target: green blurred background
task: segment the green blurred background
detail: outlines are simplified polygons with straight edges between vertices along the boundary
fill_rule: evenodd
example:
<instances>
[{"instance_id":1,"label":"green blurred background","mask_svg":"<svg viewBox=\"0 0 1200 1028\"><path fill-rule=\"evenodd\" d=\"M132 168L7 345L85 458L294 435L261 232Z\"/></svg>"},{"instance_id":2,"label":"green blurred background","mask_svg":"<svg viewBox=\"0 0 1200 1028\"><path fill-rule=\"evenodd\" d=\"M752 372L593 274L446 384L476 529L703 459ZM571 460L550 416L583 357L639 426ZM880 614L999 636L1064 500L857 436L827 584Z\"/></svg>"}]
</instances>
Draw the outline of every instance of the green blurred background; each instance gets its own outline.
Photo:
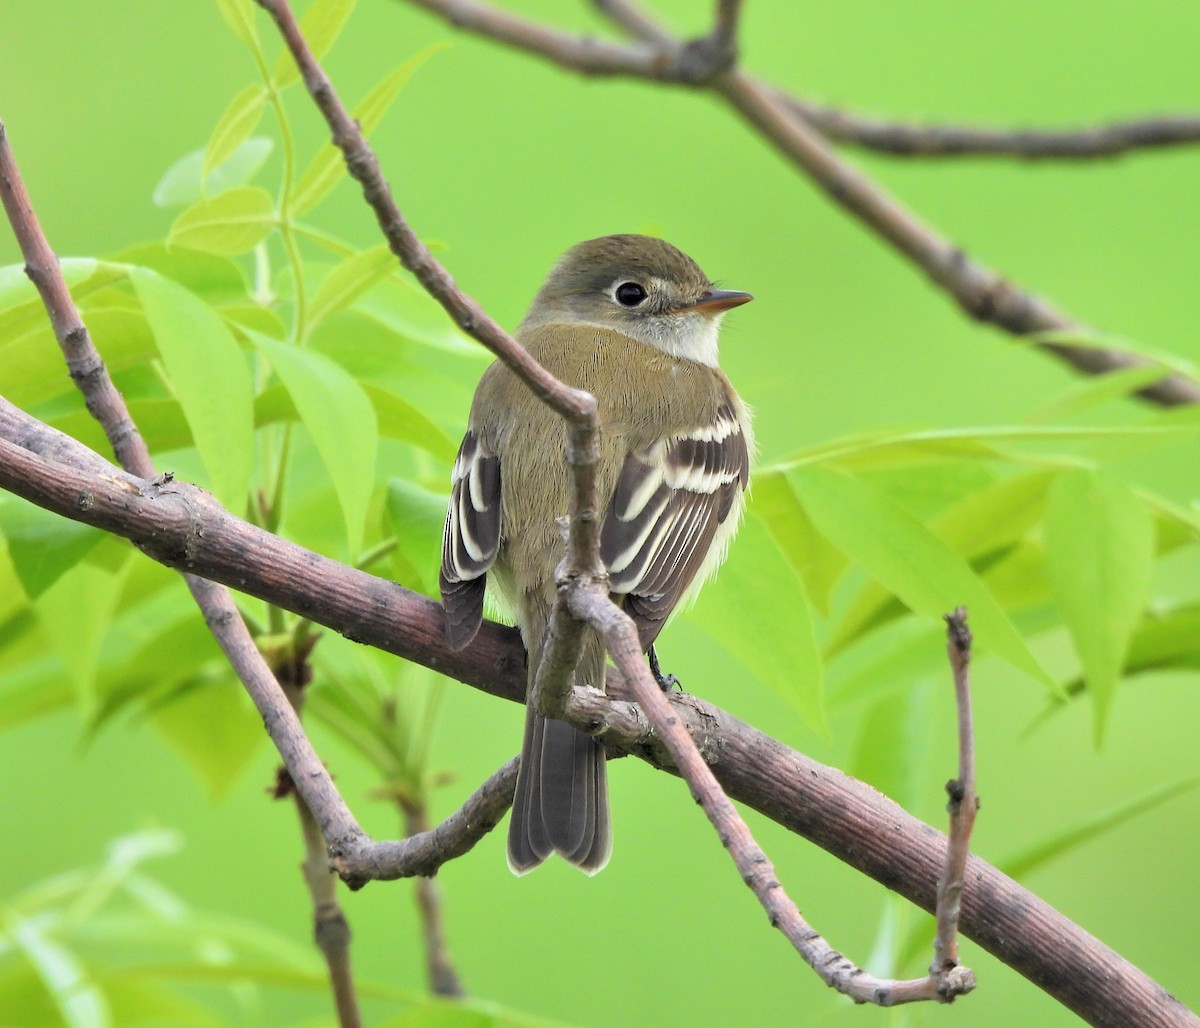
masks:
<instances>
[{"instance_id":1,"label":"green blurred background","mask_svg":"<svg viewBox=\"0 0 1200 1028\"><path fill-rule=\"evenodd\" d=\"M512 327L555 257L576 240L615 231L652 231L678 244L724 285L754 291L757 302L727 318L722 363L755 411L764 462L837 435L880 427L1017 423L1073 380L1061 366L964 319L925 279L824 199L713 97L636 82L582 79L450 29L398 0L363 0L326 64L342 96L352 101L422 46L450 39L417 73L374 140L401 207L466 290ZM611 767L616 847L610 868L590 882L556 862L520 881L506 871L501 831L440 873L450 950L470 994L575 1024L831 1023L1073 1024L1074 1017L967 941L962 952L981 988L951 1010L857 1011L824 990L769 927L679 781L627 760ZM1035 5L850 3L746 5L742 49L745 67L807 96L890 117L1020 126L1074 124L1200 107L1200 6L1162 0L1133 5L1056 0ZM49 239L60 255L100 255L164 235L173 215L150 202L155 183L179 156L203 144L231 96L255 78L251 61L209 2L111 4L88 0L42 0L0 9L0 110ZM1094 327L1199 360L1200 146L1072 165L991 160L904 161L852 152L850 158L967 251ZM24 724L0 736L0 822L7 826L0 898L60 870L97 860L110 838L152 825L180 830L187 845L151 871L192 905L262 923L304 944L309 920L294 814L265 795L276 762L266 746L226 794L216 800L145 719L123 720L85 741L75 714L63 712ZM993 863L1157 785L1195 772L1200 705L1194 675L1135 680L1118 694L1105 748L1093 749L1089 706L1079 703L1028 733L1046 698L1041 687L990 659L975 674L981 812L974 849ZM1195 858L1200 796L1192 791L1114 829L1032 874L1025 884L1196 1007L1200 1005L1200 872ZM746 683L737 666L687 620L664 637L663 658L689 688L818 759L865 775L927 821L943 825L941 782L952 773L952 714L947 683L922 684L902 767L881 767L861 745L869 718L860 704L835 710L829 739L813 733L776 695ZM907 913L884 892L815 848L751 814L751 823L808 919L860 963ZM437 795L442 816L517 747L522 712L464 687L446 688L433 762L458 776ZM423 989L422 954L410 884L392 882L344 896L358 972L370 980ZM367 796L373 779L336 736L316 726L313 739L366 828L379 837L397 833L394 815ZM325 1024L329 1000L319 993L266 988L259 999L229 1007L232 1022ZM1139 462L1139 476L1184 503L1200 494L1195 447L1178 445ZM353 188L341 185L317 220L361 247L376 242L374 222ZM510 7L579 30L598 31L585 6L547 1ZM302 155L325 138L315 110L295 91L288 97ZM683 33L703 30L711 5L665 0L654 8ZM441 419L450 435L461 425L480 360L469 364ZM1120 424L1141 415L1130 403L1106 408L1100 421ZM0 232L0 265L18 260L11 238ZM377 999L367 1006L376 1021L399 1009Z\"/></svg>"}]
</instances>

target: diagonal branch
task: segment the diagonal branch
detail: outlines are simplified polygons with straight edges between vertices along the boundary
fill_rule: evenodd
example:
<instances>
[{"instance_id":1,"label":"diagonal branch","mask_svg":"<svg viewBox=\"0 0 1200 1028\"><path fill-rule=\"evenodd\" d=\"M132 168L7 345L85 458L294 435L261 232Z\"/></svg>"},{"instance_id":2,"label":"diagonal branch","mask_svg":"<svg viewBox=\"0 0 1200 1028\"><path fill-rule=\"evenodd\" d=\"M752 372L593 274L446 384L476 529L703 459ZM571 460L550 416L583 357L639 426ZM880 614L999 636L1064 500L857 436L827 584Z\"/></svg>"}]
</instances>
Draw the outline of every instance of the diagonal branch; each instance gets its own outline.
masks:
<instances>
[{"instance_id":1,"label":"diagonal branch","mask_svg":"<svg viewBox=\"0 0 1200 1028\"><path fill-rule=\"evenodd\" d=\"M497 696L520 702L525 692L524 650L515 631L486 621L471 647L451 652L442 633L441 608L431 600L282 540L225 512L207 492L177 481L142 482L124 474L83 446L0 400L0 486L58 514L129 538L155 560L228 584L362 642L410 659ZM946 856L946 837L868 786L811 759L694 696L673 695L670 706L705 754L727 794L807 839L926 910L936 909L936 881ZM1153 979L1024 888L976 856L969 857L964 878L972 885L963 898L960 931L1091 1023L1100 1025L1195 1026L1196 1018ZM516 760L507 765L507 785L491 780L446 822L456 850L448 855L436 836L387 843L336 835L330 844L334 865L353 888L373 878L432 873L441 861L469 849L507 809L515 782ZM622 676L610 670L607 698L597 693L585 698L583 717L610 746L672 771L671 757L637 706L626 702L630 692ZM343 824L332 782L328 794L310 792L312 808L323 825ZM286 757L291 746L283 716L265 719L272 738ZM319 764L309 770L316 781L326 774Z\"/></svg>"},{"instance_id":2,"label":"diagonal branch","mask_svg":"<svg viewBox=\"0 0 1200 1028\"><path fill-rule=\"evenodd\" d=\"M603 59L576 60L581 40L571 34L530 21L475 0L407 0L458 26L484 35L568 69L589 74L622 75L674 82L715 91L794 165L824 191L827 196L917 266L970 317L1014 335L1034 337L1039 347L1085 374L1098 375L1120 369L1149 366L1151 361L1121 350L1071 346L1036 338L1044 332L1088 332L1086 327L972 258L904 207L868 177L840 158L813 124L798 114L790 98L742 71L716 64L682 73L688 54L702 52L711 35L689 44L672 37L631 0L596 0L597 8L638 39L621 50L605 47ZM1138 391L1139 396L1166 407L1200 402L1200 386L1178 375L1168 375Z\"/></svg>"}]
</instances>

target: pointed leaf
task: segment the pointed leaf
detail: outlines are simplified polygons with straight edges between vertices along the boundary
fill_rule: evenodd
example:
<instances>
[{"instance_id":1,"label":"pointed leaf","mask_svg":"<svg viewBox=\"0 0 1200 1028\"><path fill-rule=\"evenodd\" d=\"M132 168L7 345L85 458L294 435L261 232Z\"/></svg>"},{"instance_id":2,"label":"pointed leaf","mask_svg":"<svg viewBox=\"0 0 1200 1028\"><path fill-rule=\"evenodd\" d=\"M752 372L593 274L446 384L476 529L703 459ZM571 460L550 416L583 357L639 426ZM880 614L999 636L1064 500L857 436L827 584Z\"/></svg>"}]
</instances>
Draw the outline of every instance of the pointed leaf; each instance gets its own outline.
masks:
<instances>
[{"instance_id":1,"label":"pointed leaf","mask_svg":"<svg viewBox=\"0 0 1200 1028\"><path fill-rule=\"evenodd\" d=\"M967 496L938 516L929 527L933 534L970 563L1010 547L1023 537L1042 518L1046 493L1055 473L1048 471L1037 472L1005 478ZM889 590L876 583L864 587L834 629L826 645L826 654L834 654L865 633L902 614L904 609L897 607Z\"/></svg>"},{"instance_id":2,"label":"pointed leaf","mask_svg":"<svg viewBox=\"0 0 1200 1028\"><path fill-rule=\"evenodd\" d=\"M377 85L351 113L360 124L364 135L369 137L381 120L413 73L434 53L445 45L438 43L425 48L396 69ZM292 198L290 213L298 217L315 207L341 179L343 175L341 151L328 142L301 176Z\"/></svg>"},{"instance_id":3,"label":"pointed leaf","mask_svg":"<svg viewBox=\"0 0 1200 1028\"><path fill-rule=\"evenodd\" d=\"M160 179L152 195L153 203L162 208L182 206L196 202L207 196L214 197L250 181L262 168L273 149L273 141L262 136L244 140L225 161L205 176L203 172L205 149L197 149L182 157L169 167Z\"/></svg>"},{"instance_id":4,"label":"pointed leaf","mask_svg":"<svg viewBox=\"0 0 1200 1028\"><path fill-rule=\"evenodd\" d=\"M809 605L802 582L760 518L749 512L717 581L706 586L691 617L753 675L784 698L815 731L828 734L824 706L822 664Z\"/></svg>"},{"instance_id":5,"label":"pointed leaf","mask_svg":"<svg viewBox=\"0 0 1200 1028\"><path fill-rule=\"evenodd\" d=\"M315 58L320 59L330 50L353 11L356 0L316 0L305 12L299 23L301 32ZM272 77L277 88L283 88L298 80L299 74L290 52L285 48L279 55Z\"/></svg>"},{"instance_id":6,"label":"pointed leaf","mask_svg":"<svg viewBox=\"0 0 1200 1028\"><path fill-rule=\"evenodd\" d=\"M1180 424L1168 423L1112 427L1032 426L1028 425L924 430L912 432L881 431L835 440L802 450L770 469L784 471L814 465L824 465L846 470L928 463L932 460L1000 459L1042 463L1061 464L1064 458L1060 455L1045 457L1034 451L1011 449L1009 444L1079 443L1086 442L1168 442L1193 436L1200 432L1200 424Z\"/></svg>"},{"instance_id":7,"label":"pointed leaf","mask_svg":"<svg viewBox=\"0 0 1200 1028\"><path fill-rule=\"evenodd\" d=\"M216 497L231 510L240 510L245 502L253 463L253 386L249 366L236 341L215 311L185 288L147 269L135 269L130 276L154 334L166 374L185 416Z\"/></svg>"},{"instance_id":8,"label":"pointed leaf","mask_svg":"<svg viewBox=\"0 0 1200 1028\"><path fill-rule=\"evenodd\" d=\"M309 314L310 330L332 315L355 301L376 283L398 267L398 261L385 243L354 254L335 266L323 279L313 299Z\"/></svg>"},{"instance_id":9,"label":"pointed leaf","mask_svg":"<svg viewBox=\"0 0 1200 1028\"><path fill-rule=\"evenodd\" d=\"M1002 872L1019 881L1061 856L1079 848L1104 833L1123 824L1165 802L1196 787L1200 782L1200 778L1192 777L1154 787L1127 802L1093 815L1086 820L1034 845L997 865ZM927 949L935 928L934 918L923 914L908 934L903 948L904 960L914 959L920 952Z\"/></svg>"},{"instance_id":10,"label":"pointed leaf","mask_svg":"<svg viewBox=\"0 0 1200 1028\"><path fill-rule=\"evenodd\" d=\"M962 558L884 493L847 474L816 468L807 468L789 473L797 493L819 530L916 613L937 619L960 604L968 607L971 627L978 644L1055 690L1059 688L1035 657L985 585Z\"/></svg>"},{"instance_id":11,"label":"pointed leaf","mask_svg":"<svg viewBox=\"0 0 1200 1028\"><path fill-rule=\"evenodd\" d=\"M168 238L168 246L179 246L219 255L231 256L249 252L275 228L277 221L271 196L259 187L244 186L229 190L211 199L200 200L180 214L172 225Z\"/></svg>"},{"instance_id":12,"label":"pointed leaf","mask_svg":"<svg viewBox=\"0 0 1200 1028\"><path fill-rule=\"evenodd\" d=\"M68 668L76 688L76 696L85 718L89 717L95 701L95 682L98 657L124 583L124 573L113 574L83 562L44 592L35 603L34 608L43 633Z\"/></svg>"},{"instance_id":13,"label":"pointed leaf","mask_svg":"<svg viewBox=\"0 0 1200 1028\"><path fill-rule=\"evenodd\" d=\"M104 538L104 533L85 525L67 520L16 498L7 498L0 506L0 534L6 542L10 559L27 596L36 599L63 574L81 561Z\"/></svg>"},{"instance_id":14,"label":"pointed leaf","mask_svg":"<svg viewBox=\"0 0 1200 1028\"><path fill-rule=\"evenodd\" d=\"M389 526L396 540L396 548L390 556L395 580L409 588L432 597L437 597L438 570L440 563L440 542L448 504L448 496L427 491L405 480L394 478L388 482L387 510Z\"/></svg>"},{"instance_id":15,"label":"pointed leaf","mask_svg":"<svg viewBox=\"0 0 1200 1028\"><path fill-rule=\"evenodd\" d=\"M932 771L929 741L929 727L933 717L933 705L936 692L931 676L926 675L921 681L907 681L903 690L896 690L877 699L861 718L859 731L848 772L866 782L909 809L919 804L923 796L928 795Z\"/></svg>"},{"instance_id":16,"label":"pointed leaf","mask_svg":"<svg viewBox=\"0 0 1200 1028\"><path fill-rule=\"evenodd\" d=\"M406 277L397 275L384 279L353 304L353 309L398 336L457 355L479 357L481 349L475 342L467 338L452 322L442 307L423 290Z\"/></svg>"},{"instance_id":17,"label":"pointed leaf","mask_svg":"<svg viewBox=\"0 0 1200 1028\"><path fill-rule=\"evenodd\" d=\"M378 426L371 402L355 379L338 364L323 354L281 343L255 333L250 333L251 340L270 362L289 393L331 479L344 515L351 554L356 556L361 547L364 521L374 484L376 458L378 447Z\"/></svg>"},{"instance_id":18,"label":"pointed leaf","mask_svg":"<svg viewBox=\"0 0 1200 1028\"><path fill-rule=\"evenodd\" d=\"M1193 789L1200 784L1200 777L1192 777L1159 785L1120 805L1094 814L1085 821L1036 844L998 865L1007 875L1019 880L1058 857L1075 849L1094 838L1175 797Z\"/></svg>"},{"instance_id":19,"label":"pointed leaf","mask_svg":"<svg viewBox=\"0 0 1200 1028\"><path fill-rule=\"evenodd\" d=\"M250 136L258 125L266 98L266 93L261 85L255 84L245 88L236 95L221 116L205 149L201 173L202 178L207 179L213 170L225 162Z\"/></svg>"},{"instance_id":20,"label":"pointed leaf","mask_svg":"<svg viewBox=\"0 0 1200 1028\"><path fill-rule=\"evenodd\" d=\"M442 430L404 398L390 391L368 383L362 386L374 409L378 420L379 432L383 437L400 440L417 446L436 457L449 467L453 463L457 447Z\"/></svg>"},{"instance_id":21,"label":"pointed leaf","mask_svg":"<svg viewBox=\"0 0 1200 1028\"><path fill-rule=\"evenodd\" d=\"M217 0L218 9L225 21L236 36L254 50L259 52L256 24L254 18L254 6L251 0Z\"/></svg>"},{"instance_id":22,"label":"pointed leaf","mask_svg":"<svg viewBox=\"0 0 1200 1028\"><path fill-rule=\"evenodd\" d=\"M1138 625L1132 637L1125 667L1125 675L1170 668L1200 669L1200 604L1189 604L1163 613L1151 612Z\"/></svg>"},{"instance_id":23,"label":"pointed leaf","mask_svg":"<svg viewBox=\"0 0 1200 1028\"><path fill-rule=\"evenodd\" d=\"M22 918L14 911L8 910L0 921L5 933L31 963L54 1002L64 1024L73 1028L90 1028L111 1023L109 1007L103 993L91 978L83 962L67 946L45 934L35 920Z\"/></svg>"},{"instance_id":24,"label":"pointed leaf","mask_svg":"<svg viewBox=\"0 0 1200 1028\"><path fill-rule=\"evenodd\" d=\"M231 674L223 671L218 678L203 676L160 703L149 718L158 733L192 768L214 798L225 796L253 761L265 741L260 719Z\"/></svg>"},{"instance_id":25,"label":"pointed leaf","mask_svg":"<svg viewBox=\"0 0 1200 1028\"><path fill-rule=\"evenodd\" d=\"M1028 416L1031 422L1040 422L1082 412L1109 401L1127 397L1132 393L1158 381L1170 374L1169 369L1153 365L1121 369L1096 376L1084 376L1042 404Z\"/></svg>"},{"instance_id":26,"label":"pointed leaf","mask_svg":"<svg viewBox=\"0 0 1200 1028\"><path fill-rule=\"evenodd\" d=\"M1047 569L1052 592L1076 646L1094 703L1096 743L1101 741L1108 712L1129 647L1130 638L1149 600L1154 548L1154 525L1147 508L1128 486L1102 471L1079 469L1062 473L1051 488L1046 517Z\"/></svg>"},{"instance_id":27,"label":"pointed leaf","mask_svg":"<svg viewBox=\"0 0 1200 1028\"><path fill-rule=\"evenodd\" d=\"M831 592L849 565L849 558L818 531L792 490L786 475L768 471L755 476L750 502L755 515L760 518L794 570L803 580L806 592L816 609L824 616L828 616Z\"/></svg>"}]
</instances>

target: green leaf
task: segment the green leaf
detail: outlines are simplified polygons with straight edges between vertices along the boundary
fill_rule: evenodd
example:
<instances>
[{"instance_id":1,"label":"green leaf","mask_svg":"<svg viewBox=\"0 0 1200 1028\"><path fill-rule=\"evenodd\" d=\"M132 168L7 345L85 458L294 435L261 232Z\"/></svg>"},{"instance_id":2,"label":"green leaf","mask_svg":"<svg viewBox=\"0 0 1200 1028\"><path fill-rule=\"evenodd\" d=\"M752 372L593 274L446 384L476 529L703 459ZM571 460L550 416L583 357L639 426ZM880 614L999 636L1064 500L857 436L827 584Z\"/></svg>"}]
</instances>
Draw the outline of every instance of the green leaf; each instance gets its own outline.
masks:
<instances>
[{"instance_id":1,"label":"green leaf","mask_svg":"<svg viewBox=\"0 0 1200 1028\"><path fill-rule=\"evenodd\" d=\"M752 511L763 523L793 569L803 580L806 592L816 609L824 616L828 616L831 592L849 565L849 558L820 533L795 495L786 476L782 473L768 471L755 476L750 501Z\"/></svg>"},{"instance_id":2,"label":"green leaf","mask_svg":"<svg viewBox=\"0 0 1200 1028\"><path fill-rule=\"evenodd\" d=\"M800 451L768 470L784 471L815 465L824 465L845 470L859 470L927 463L934 460L995 459L1059 465L1065 461L1062 455L1043 456L1033 451L1009 449L1006 444L1078 443L1095 441L1144 442L1157 439L1165 442L1192 436L1200 432L1200 425L1159 425L1145 426L1096 427L1060 426L1009 426L927 430L899 433L889 430L839 439ZM1069 463L1078 463L1078 458L1068 458Z\"/></svg>"},{"instance_id":3,"label":"green leaf","mask_svg":"<svg viewBox=\"0 0 1200 1028\"><path fill-rule=\"evenodd\" d=\"M206 196L214 196L246 184L261 170L273 148L273 141L264 137L253 137L242 142L226 160L207 175L203 174L205 149L194 150L173 163L158 181L152 196L153 202L162 209L190 204Z\"/></svg>"},{"instance_id":4,"label":"green leaf","mask_svg":"<svg viewBox=\"0 0 1200 1028\"><path fill-rule=\"evenodd\" d=\"M116 258L126 264L149 268L185 287L211 304L247 302L248 284L244 273L235 261L229 258L186 249L170 249L162 242L131 246L119 252ZM130 303L137 309L136 300Z\"/></svg>"},{"instance_id":5,"label":"green leaf","mask_svg":"<svg viewBox=\"0 0 1200 1028\"><path fill-rule=\"evenodd\" d=\"M815 635L810 606L802 582L760 518L749 512L717 581L706 586L691 617L754 676L784 698L814 730L828 735L824 704L822 663Z\"/></svg>"},{"instance_id":6,"label":"green leaf","mask_svg":"<svg viewBox=\"0 0 1200 1028\"><path fill-rule=\"evenodd\" d=\"M391 555L392 577L400 584L431 597L437 597L438 571L440 564L442 530L446 517L448 496L427 491L405 480L393 478L388 482L387 515L397 545Z\"/></svg>"},{"instance_id":7,"label":"green leaf","mask_svg":"<svg viewBox=\"0 0 1200 1028\"><path fill-rule=\"evenodd\" d=\"M1034 872L1054 859L1075 849L1094 838L1175 797L1191 790L1200 784L1200 777L1190 777L1174 782L1161 784L1120 805L1096 813L1083 822L1036 844L1001 863L999 867L1006 874L1018 880Z\"/></svg>"},{"instance_id":8,"label":"green leaf","mask_svg":"<svg viewBox=\"0 0 1200 1028\"><path fill-rule=\"evenodd\" d=\"M224 19L237 38L256 52L260 53L252 0L216 0L218 9Z\"/></svg>"},{"instance_id":9,"label":"green leaf","mask_svg":"<svg viewBox=\"0 0 1200 1028\"><path fill-rule=\"evenodd\" d=\"M354 8L356 0L315 0L300 20L299 24L301 32L315 58L320 59L329 51L340 34ZM279 55L271 78L277 88L283 88L298 80L299 72L289 51L285 48Z\"/></svg>"},{"instance_id":10,"label":"green leaf","mask_svg":"<svg viewBox=\"0 0 1200 1028\"><path fill-rule=\"evenodd\" d=\"M111 1023L108 1005L102 992L91 978L84 964L70 948L46 934L35 920L21 918L15 911L9 910L0 918L0 928L30 962L56 1006L65 1025L84 1028Z\"/></svg>"},{"instance_id":11,"label":"green leaf","mask_svg":"<svg viewBox=\"0 0 1200 1028\"><path fill-rule=\"evenodd\" d=\"M406 277L398 275L384 279L353 304L353 309L393 333L407 339L457 355L479 357L482 348L465 336L454 324L443 308L426 292Z\"/></svg>"},{"instance_id":12,"label":"green leaf","mask_svg":"<svg viewBox=\"0 0 1200 1028\"><path fill-rule=\"evenodd\" d=\"M1173 668L1200 669L1200 603L1180 606L1164 613L1152 611L1138 624L1131 639L1124 671L1126 675Z\"/></svg>"},{"instance_id":13,"label":"green leaf","mask_svg":"<svg viewBox=\"0 0 1200 1028\"><path fill-rule=\"evenodd\" d=\"M153 332L168 379L182 409L217 498L232 511L243 509L252 471L254 448L253 425L253 386L249 366L236 341L217 314L190 291L148 269L135 269L130 276Z\"/></svg>"},{"instance_id":14,"label":"green leaf","mask_svg":"<svg viewBox=\"0 0 1200 1028\"><path fill-rule=\"evenodd\" d=\"M351 113L353 118L359 122L364 136L369 137L381 120L413 73L434 53L443 48L446 44L438 43L425 48L383 79ZM290 212L294 216L299 217L316 206L341 179L343 172L341 151L331 143L326 143L300 178L293 195Z\"/></svg>"},{"instance_id":15,"label":"green leaf","mask_svg":"<svg viewBox=\"0 0 1200 1028\"><path fill-rule=\"evenodd\" d=\"M908 809L917 806L929 791L931 774L929 737L936 691L929 675L918 681L908 680L903 690L895 690L877 699L862 717L848 773L866 782ZM950 673L947 667L943 674L948 688ZM935 645L932 649L935 653L943 648Z\"/></svg>"},{"instance_id":16,"label":"green leaf","mask_svg":"<svg viewBox=\"0 0 1200 1028\"><path fill-rule=\"evenodd\" d=\"M929 527L933 534L969 562L988 557L1014 545L1041 519L1045 506L1045 496L1055 473L1050 471L1037 472L1005 478L968 495L937 517ZM860 592L834 629L826 645L827 654L836 653L856 639L904 612L894 602L891 591L878 584L870 584Z\"/></svg>"},{"instance_id":17,"label":"green leaf","mask_svg":"<svg viewBox=\"0 0 1200 1028\"><path fill-rule=\"evenodd\" d=\"M374 408L378 422L379 432L383 437L395 439L417 446L434 456L449 467L453 462L458 449L443 431L403 397L380 387L367 383L362 388Z\"/></svg>"},{"instance_id":18,"label":"green leaf","mask_svg":"<svg viewBox=\"0 0 1200 1028\"><path fill-rule=\"evenodd\" d=\"M1127 802L1093 815L1083 822L1062 831L997 864L1002 872L1017 880L1025 878L1059 857L1077 849L1106 832L1119 826L1175 797L1195 788L1200 782L1200 777L1191 777L1152 788ZM905 961L915 958L922 950L927 948L935 930L935 922L931 916L923 915L913 926L906 939L903 951Z\"/></svg>"},{"instance_id":19,"label":"green leaf","mask_svg":"<svg viewBox=\"0 0 1200 1028\"><path fill-rule=\"evenodd\" d=\"M1130 487L1102 471L1078 469L1062 473L1050 489L1046 519L1047 571L1053 595L1076 646L1094 703L1094 726L1097 745L1102 740L1106 719L1134 630L1149 599L1154 551L1154 519Z\"/></svg>"},{"instance_id":20,"label":"green leaf","mask_svg":"<svg viewBox=\"0 0 1200 1028\"><path fill-rule=\"evenodd\" d=\"M871 646L848 651L828 664L830 710L836 712L876 699L881 695L901 689L907 690L919 681L940 676L943 682L949 674L945 650L945 631L943 625L935 625L925 619L910 619L887 625L880 634L873 636Z\"/></svg>"},{"instance_id":21,"label":"green leaf","mask_svg":"<svg viewBox=\"0 0 1200 1028\"><path fill-rule=\"evenodd\" d=\"M158 733L193 769L215 799L225 796L251 764L266 738L260 719L233 675L222 669L218 677L202 676L161 702L149 717Z\"/></svg>"},{"instance_id":22,"label":"green leaf","mask_svg":"<svg viewBox=\"0 0 1200 1028\"><path fill-rule=\"evenodd\" d=\"M1085 376L1042 404L1031 413L1028 420L1035 423L1082 412L1109 401L1127 397L1134 392L1158 381L1170 374L1169 370L1159 366L1142 366L1111 371L1099 376Z\"/></svg>"},{"instance_id":23,"label":"green leaf","mask_svg":"<svg viewBox=\"0 0 1200 1028\"><path fill-rule=\"evenodd\" d=\"M7 498L0 505L0 533L6 541L9 557L27 596L33 599L38 597L66 572L80 562L104 537L105 533L85 525L65 519L17 498Z\"/></svg>"},{"instance_id":24,"label":"green leaf","mask_svg":"<svg viewBox=\"0 0 1200 1028\"><path fill-rule=\"evenodd\" d=\"M15 669L7 666L0 678L0 731L15 728L37 719L61 712L73 706L78 697L71 683L64 674L63 662L54 657L48 657L34 662L27 662Z\"/></svg>"},{"instance_id":25,"label":"green leaf","mask_svg":"<svg viewBox=\"0 0 1200 1028\"><path fill-rule=\"evenodd\" d=\"M332 315L354 302L377 282L398 267L398 261L385 243L354 254L334 267L323 279L312 301L309 316L310 330Z\"/></svg>"},{"instance_id":26,"label":"green leaf","mask_svg":"<svg viewBox=\"0 0 1200 1028\"><path fill-rule=\"evenodd\" d=\"M1059 687L1035 658L1000 606L966 561L882 492L847 474L816 468L806 468L789 473L794 488L818 529L917 614L938 619L961 604L968 608L971 627L978 644L1057 691Z\"/></svg>"},{"instance_id":27,"label":"green leaf","mask_svg":"<svg viewBox=\"0 0 1200 1028\"><path fill-rule=\"evenodd\" d=\"M94 690L98 657L124 583L125 573L113 574L83 562L43 592L34 607L42 632L69 669L76 688L76 693L85 718L89 716L94 705Z\"/></svg>"},{"instance_id":28,"label":"green leaf","mask_svg":"<svg viewBox=\"0 0 1200 1028\"><path fill-rule=\"evenodd\" d=\"M245 88L236 95L221 116L205 149L201 173L202 179L207 179L210 174L232 156L250 136L258 125L267 94L261 85L255 84Z\"/></svg>"},{"instance_id":29,"label":"green leaf","mask_svg":"<svg viewBox=\"0 0 1200 1028\"><path fill-rule=\"evenodd\" d=\"M254 344L268 359L289 393L331 479L344 515L351 555L356 555L361 547L364 521L373 488L379 434L375 413L370 401L357 381L338 364L323 354L281 343L255 333L248 333Z\"/></svg>"},{"instance_id":30,"label":"green leaf","mask_svg":"<svg viewBox=\"0 0 1200 1028\"><path fill-rule=\"evenodd\" d=\"M200 200L181 213L173 223L168 236L168 244L220 255L231 256L249 252L273 230L277 224L272 197L259 187L244 186L229 190L211 199Z\"/></svg>"},{"instance_id":31,"label":"green leaf","mask_svg":"<svg viewBox=\"0 0 1200 1028\"><path fill-rule=\"evenodd\" d=\"M11 265L0 269L0 355L4 355L22 338L47 327L48 321L44 306L32 283L24 273L23 265ZM74 300L79 303L92 294L113 284L125 275L124 269L111 263L88 258L62 258L60 267Z\"/></svg>"}]
</instances>

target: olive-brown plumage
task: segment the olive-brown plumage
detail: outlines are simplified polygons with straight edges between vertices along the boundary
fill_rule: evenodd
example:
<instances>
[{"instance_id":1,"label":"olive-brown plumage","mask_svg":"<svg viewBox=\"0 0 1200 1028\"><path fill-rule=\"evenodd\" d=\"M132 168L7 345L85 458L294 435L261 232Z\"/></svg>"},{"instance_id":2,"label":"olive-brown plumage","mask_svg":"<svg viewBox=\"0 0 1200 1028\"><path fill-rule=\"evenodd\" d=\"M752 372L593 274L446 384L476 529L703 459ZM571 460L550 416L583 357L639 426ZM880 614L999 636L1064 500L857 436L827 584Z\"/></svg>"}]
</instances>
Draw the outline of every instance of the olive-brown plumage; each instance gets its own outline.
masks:
<instances>
[{"instance_id":1,"label":"olive-brown plumage","mask_svg":"<svg viewBox=\"0 0 1200 1028\"><path fill-rule=\"evenodd\" d=\"M750 298L748 294L718 291L690 258L660 239L625 235L587 241L568 251L550 275L516 334L532 356L566 384L592 392L599 404L602 449L596 485L603 514L600 545L615 597L638 625L643 647L649 649L670 614L721 560L740 517L753 443L748 412L716 362L716 334L721 312ZM441 583L448 637L457 648L468 644L481 622L485 576L516 618L529 654L530 674L536 666L555 597L554 572L564 553L557 519L569 509L569 472L563 457L567 434L561 418L534 397L506 366L496 362L483 374L454 473L444 539ZM591 874L604 866L611 850L604 748L583 732L527 709L525 740L509 836L509 864L522 874L556 851ZM575 680L603 690L605 653L600 637L588 630Z\"/></svg>"}]
</instances>

